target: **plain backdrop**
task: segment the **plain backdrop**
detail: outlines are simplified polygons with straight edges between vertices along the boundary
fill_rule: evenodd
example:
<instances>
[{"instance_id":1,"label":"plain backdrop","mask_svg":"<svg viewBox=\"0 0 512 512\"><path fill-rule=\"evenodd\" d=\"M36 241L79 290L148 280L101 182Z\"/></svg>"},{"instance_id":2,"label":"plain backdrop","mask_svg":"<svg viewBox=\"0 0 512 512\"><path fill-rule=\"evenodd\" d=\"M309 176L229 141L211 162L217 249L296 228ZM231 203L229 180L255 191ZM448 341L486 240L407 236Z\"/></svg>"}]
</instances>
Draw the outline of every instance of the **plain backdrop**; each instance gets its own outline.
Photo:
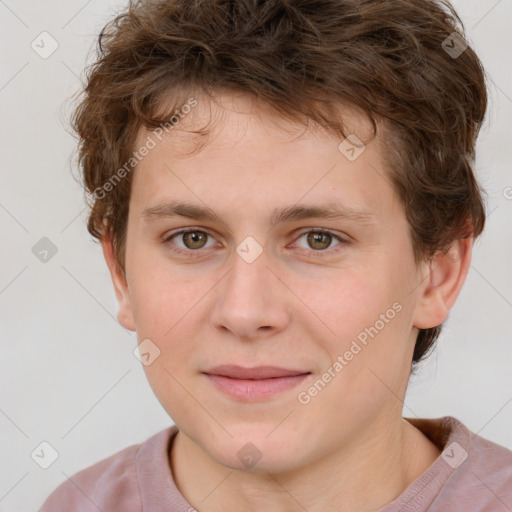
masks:
<instances>
[{"instance_id":1,"label":"plain backdrop","mask_svg":"<svg viewBox=\"0 0 512 512\"><path fill-rule=\"evenodd\" d=\"M172 422L150 390L141 365L133 354L137 337L120 326L116 318L117 304L100 246L92 241L85 227L86 212L82 190L72 176L74 140L65 130L69 99L79 87L86 57L101 27L124 3L100 0L30 2L26 0L0 0L0 36L1 40L0 93L1 124L0 201L1 256L0 263L0 338L1 342L0 393L0 511L33 512L58 484L77 471L130 445L143 441ZM478 144L477 174L487 193L488 222L484 234L475 246L473 262L464 289L446 325L437 349L410 384L403 415L411 417L455 416L478 434L512 449L512 339L510 332L512 309L512 174L510 165L512 104L512 31L512 0L460 0L453 2L467 27L468 38L482 60L488 75L491 105ZM47 469L40 468L31 455L45 449L45 441L58 451L58 459ZM43 263L32 250L46 236L58 251ZM44 37L38 51L51 51L54 39L59 47L45 59L30 46Z\"/></svg>"}]
</instances>

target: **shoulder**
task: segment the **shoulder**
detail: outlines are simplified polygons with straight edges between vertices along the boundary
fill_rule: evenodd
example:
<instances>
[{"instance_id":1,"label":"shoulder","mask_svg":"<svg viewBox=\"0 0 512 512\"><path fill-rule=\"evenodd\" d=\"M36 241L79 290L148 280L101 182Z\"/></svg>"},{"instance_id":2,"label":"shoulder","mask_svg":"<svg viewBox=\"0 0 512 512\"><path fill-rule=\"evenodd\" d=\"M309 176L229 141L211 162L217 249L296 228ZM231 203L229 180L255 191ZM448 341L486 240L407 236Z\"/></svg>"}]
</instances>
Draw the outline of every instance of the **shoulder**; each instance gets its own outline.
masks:
<instances>
[{"instance_id":1,"label":"shoulder","mask_svg":"<svg viewBox=\"0 0 512 512\"><path fill-rule=\"evenodd\" d=\"M445 458L449 458L452 452L457 455L457 451L462 452L457 457L461 460L456 465L461 467L466 464L468 468L477 469L483 475L501 475L508 478L509 484L512 478L512 451L505 447L489 440L476 433L473 432L458 420L452 417L445 417L443 420L444 424L450 433L448 437L444 452Z\"/></svg>"},{"instance_id":2,"label":"shoulder","mask_svg":"<svg viewBox=\"0 0 512 512\"><path fill-rule=\"evenodd\" d=\"M467 449L468 453L468 467L482 486L487 482L492 486L494 492L504 491L507 490L507 496L512 499L512 451L485 438L470 432L470 438Z\"/></svg>"},{"instance_id":3,"label":"shoulder","mask_svg":"<svg viewBox=\"0 0 512 512\"><path fill-rule=\"evenodd\" d=\"M452 416L446 416L441 418L429 419L408 419L412 424L418 428L443 451L442 458L455 469L468 462L472 465L477 462L482 465L482 471L500 472L503 467L510 469L512 462L512 451L473 432L460 421Z\"/></svg>"},{"instance_id":4,"label":"shoulder","mask_svg":"<svg viewBox=\"0 0 512 512\"><path fill-rule=\"evenodd\" d=\"M445 484L434 503L446 509L446 505L464 507L464 510L471 510L484 512L500 510L504 503L508 506L512 506L512 451L485 438L470 430L458 420L452 417L444 417L442 423L449 435L441 457L444 463L448 465L451 473Z\"/></svg>"},{"instance_id":5,"label":"shoulder","mask_svg":"<svg viewBox=\"0 0 512 512\"><path fill-rule=\"evenodd\" d=\"M451 416L438 418L404 418L417 428L442 451L430 467L411 484L396 500L382 508L379 512L419 511L440 512L494 512L512 510L512 451L484 438L468 429L463 423Z\"/></svg>"},{"instance_id":6,"label":"shoulder","mask_svg":"<svg viewBox=\"0 0 512 512\"><path fill-rule=\"evenodd\" d=\"M38 512L70 512L96 512L100 510L131 512L138 512L142 510L142 501L139 484L138 467L138 459L142 452L161 451L171 433L172 426L157 433L142 443L132 445L70 476L53 491L40 508Z\"/></svg>"}]
</instances>

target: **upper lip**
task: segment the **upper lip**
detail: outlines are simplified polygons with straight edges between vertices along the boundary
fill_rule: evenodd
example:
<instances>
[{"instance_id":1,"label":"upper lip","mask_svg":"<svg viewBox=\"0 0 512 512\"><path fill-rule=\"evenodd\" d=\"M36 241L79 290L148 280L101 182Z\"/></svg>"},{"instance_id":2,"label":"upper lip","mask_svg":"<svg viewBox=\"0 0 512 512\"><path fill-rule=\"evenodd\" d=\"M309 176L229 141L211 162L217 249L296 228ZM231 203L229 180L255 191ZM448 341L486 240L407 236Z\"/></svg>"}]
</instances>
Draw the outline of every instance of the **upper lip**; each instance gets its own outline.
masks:
<instances>
[{"instance_id":1,"label":"upper lip","mask_svg":"<svg viewBox=\"0 0 512 512\"><path fill-rule=\"evenodd\" d=\"M236 379L263 379L294 376L306 374L311 372L302 370L288 369L272 366L261 366L249 368L233 365L219 365L202 373L213 375L223 376Z\"/></svg>"}]
</instances>

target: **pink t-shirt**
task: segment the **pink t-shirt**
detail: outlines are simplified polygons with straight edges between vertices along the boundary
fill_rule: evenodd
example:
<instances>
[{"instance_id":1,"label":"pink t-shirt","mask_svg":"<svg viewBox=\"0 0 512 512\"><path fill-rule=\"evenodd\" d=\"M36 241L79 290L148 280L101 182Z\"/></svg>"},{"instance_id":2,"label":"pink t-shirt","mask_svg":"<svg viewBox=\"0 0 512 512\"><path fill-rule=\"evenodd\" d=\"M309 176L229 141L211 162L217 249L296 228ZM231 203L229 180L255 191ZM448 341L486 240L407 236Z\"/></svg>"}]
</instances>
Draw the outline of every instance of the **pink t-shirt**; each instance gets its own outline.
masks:
<instances>
[{"instance_id":1,"label":"pink t-shirt","mask_svg":"<svg viewBox=\"0 0 512 512\"><path fill-rule=\"evenodd\" d=\"M512 451L474 434L452 416L435 419L407 419L441 449L442 453L430 467L419 477L393 502L381 508L379 512L503 512L512 511ZM38 512L139 512L191 512L195 510L186 500L175 485L171 471L169 457L171 443L178 430L175 425L161 431L140 444L133 445L77 473L60 485L46 500Z\"/></svg>"}]
</instances>

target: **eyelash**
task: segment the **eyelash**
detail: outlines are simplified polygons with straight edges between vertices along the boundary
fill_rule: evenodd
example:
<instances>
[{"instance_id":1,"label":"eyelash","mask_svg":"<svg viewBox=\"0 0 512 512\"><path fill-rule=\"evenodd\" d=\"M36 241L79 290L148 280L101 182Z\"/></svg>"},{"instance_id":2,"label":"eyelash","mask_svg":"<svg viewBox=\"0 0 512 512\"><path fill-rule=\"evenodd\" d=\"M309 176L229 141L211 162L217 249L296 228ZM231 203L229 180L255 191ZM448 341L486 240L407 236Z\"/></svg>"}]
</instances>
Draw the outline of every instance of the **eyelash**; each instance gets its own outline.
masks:
<instances>
[{"instance_id":1,"label":"eyelash","mask_svg":"<svg viewBox=\"0 0 512 512\"><path fill-rule=\"evenodd\" d=\"M335 248L343 245L347 245L351 242L329 230L321 228L316 228L314 229L310 229L301 233L296 240L297 240L310 233L328 234L340 242ZM195 228L191 228L183 229L172 233L165 237L163 241L166 245L174 238L187 233L196 231L199 232L204 233L209 237L214 238L209 232L203 229ZM308 257L314 258L323 257L325 253L330 252L332 248L330 249L318 250L316 251L312 249L301 249L309 253ZM190 256L191 253L198 253L202 252L201 249L191 250L177 249L169 244L169 250L180 255L186 255Z\"/></svg>"}]
</instances>

